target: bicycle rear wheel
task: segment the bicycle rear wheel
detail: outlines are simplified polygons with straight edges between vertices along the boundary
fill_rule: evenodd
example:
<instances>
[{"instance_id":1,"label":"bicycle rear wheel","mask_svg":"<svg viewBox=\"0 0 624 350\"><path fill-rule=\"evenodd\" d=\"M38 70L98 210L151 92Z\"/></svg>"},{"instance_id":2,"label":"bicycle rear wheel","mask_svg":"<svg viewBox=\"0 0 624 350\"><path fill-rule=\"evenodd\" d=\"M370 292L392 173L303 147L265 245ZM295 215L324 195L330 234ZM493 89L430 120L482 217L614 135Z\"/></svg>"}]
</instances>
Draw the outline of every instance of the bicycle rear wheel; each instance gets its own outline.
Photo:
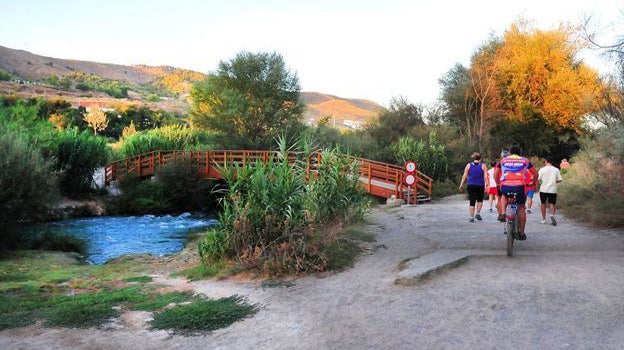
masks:
<instances>
[{"instance_id":1,"label":"bicycle rear wheel","mask_svg":"<svg viewBox=\"0 0 624 350\"><path fill-rule=\"evenodd\" d=\"M515 235L516 234L515 232L516 228L514 224L515 219L514 221L507 221L505 225L507 225L505 229L507 233L507 254L510 258L513 254L513 247Z\"/></svg>"}]
</instances>

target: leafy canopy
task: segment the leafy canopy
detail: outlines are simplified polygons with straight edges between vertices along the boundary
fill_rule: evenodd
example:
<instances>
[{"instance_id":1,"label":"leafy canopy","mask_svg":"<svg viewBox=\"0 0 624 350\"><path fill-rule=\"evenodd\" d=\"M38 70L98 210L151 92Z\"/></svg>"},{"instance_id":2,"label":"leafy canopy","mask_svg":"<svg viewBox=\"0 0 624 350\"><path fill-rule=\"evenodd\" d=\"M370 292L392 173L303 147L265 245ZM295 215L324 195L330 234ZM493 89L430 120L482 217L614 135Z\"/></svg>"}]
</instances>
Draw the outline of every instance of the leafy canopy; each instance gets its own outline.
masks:
<instances>
[{"instance_id":1,"label":"leafy canopy","mask_svg":"<svg viewBox=\"0 0 624 350\"><path fill-rule=\"evenodd\" d=\"M299 102L300 87L297 75L287 70L282 56L276 53L256 53L242 52L229 62L221 62L217 72L209 75L207 80L195 84L191 92L192 106L192 121L194 126L207 129L220 135L223 147L252 148L267 148L274 144L274 140L279 134L291 135L299 128L303 107Z\"/></svg>"}]
</instances>

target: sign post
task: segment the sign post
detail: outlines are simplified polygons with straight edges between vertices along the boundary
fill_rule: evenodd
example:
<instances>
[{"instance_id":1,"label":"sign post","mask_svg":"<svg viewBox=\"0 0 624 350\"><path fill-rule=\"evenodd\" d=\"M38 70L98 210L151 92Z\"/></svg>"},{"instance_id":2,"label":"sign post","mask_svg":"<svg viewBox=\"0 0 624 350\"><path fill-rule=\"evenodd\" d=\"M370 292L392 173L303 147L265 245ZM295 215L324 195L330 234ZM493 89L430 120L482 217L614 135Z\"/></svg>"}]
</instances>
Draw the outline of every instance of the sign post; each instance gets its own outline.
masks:
<instances>
[{"instance_id":1,"label":"sign post","mask_svg":"<svg viewBox=\"0 0 624 350\"><path fill-rule=\"evenodd\" d=\"M404 179L404 183L408 186L407 201L407 205L411 204L411 190L416 181L416 178L415 173L417 169L417 165L416 162L412 161L406 161L404 165L404 168L407 174L406 175Z\"/></svg>"}]
</instances>

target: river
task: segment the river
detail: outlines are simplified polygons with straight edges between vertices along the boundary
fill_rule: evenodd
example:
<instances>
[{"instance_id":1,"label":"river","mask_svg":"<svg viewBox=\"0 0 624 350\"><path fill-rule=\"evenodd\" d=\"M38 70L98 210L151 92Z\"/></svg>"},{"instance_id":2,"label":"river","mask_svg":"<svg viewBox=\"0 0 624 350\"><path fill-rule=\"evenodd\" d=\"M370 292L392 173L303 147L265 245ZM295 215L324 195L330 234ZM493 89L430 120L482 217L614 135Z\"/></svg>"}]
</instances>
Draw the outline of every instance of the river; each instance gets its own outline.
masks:
<instances>
[{"instance_id":1,"label":"river","mask_svg":"<svg viewBox=\"0 0 624 350\"><path fill-rule=\"evenodd\" d=\"M102 264L111 259L126 254L132 254L147 253L155 255L164 255L174 253L182 250L191 231L205 229L218 223L213 217L197 216L186 213L178 216L167 215L163 216L146 215L142 216L114 216L72 219L38 225L32 228L33 233L49 232L54 233L65 233L87 240L88 246L86 260L93 264Z\"/></svg>"}]
</instances>

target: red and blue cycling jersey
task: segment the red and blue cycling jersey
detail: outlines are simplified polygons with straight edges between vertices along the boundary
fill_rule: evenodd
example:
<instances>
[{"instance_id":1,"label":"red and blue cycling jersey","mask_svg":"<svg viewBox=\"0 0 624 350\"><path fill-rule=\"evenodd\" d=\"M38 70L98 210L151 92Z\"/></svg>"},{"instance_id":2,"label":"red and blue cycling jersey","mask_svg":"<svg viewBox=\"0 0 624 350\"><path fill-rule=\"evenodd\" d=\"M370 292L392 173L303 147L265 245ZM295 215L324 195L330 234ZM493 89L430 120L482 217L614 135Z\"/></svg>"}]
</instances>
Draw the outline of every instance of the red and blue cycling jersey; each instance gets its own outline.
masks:
<instances>
[{"instance_id":1,"label":"red and blue cycling jersey","mask_svg":"<svg viewBox=\"0 0 624 350\"><path fill-rule=\"evenodd\" d=\"M510 156L503 158L498 165L501 169L501 173L500 182L501 186L524 186L531 182L530 174L528 170L533 167L529 160L523 157L516 155L510 155Z\"/></svg>"}]
</instances>

